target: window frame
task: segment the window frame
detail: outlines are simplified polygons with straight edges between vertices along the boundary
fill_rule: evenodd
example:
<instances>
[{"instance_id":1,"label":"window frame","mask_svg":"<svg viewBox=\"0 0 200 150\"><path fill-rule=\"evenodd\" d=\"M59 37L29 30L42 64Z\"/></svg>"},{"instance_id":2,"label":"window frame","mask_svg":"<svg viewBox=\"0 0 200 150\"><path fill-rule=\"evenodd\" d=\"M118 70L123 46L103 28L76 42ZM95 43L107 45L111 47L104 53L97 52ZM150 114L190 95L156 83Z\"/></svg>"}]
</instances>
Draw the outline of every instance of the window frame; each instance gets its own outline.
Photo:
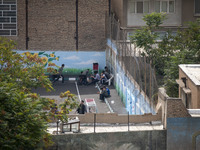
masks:
<instances>
[{"instance_id":1,"label":"window frame","mask_svg":"<svg viewBox=\"0 0 200 150\"><path fill-rule=\"evenodd\" d=\"M162 2L167 1L167 12L164 12L165 13L170 14L174 14L176 11L176 0L156 0L155 3L157 2L161 3L160 4L159 12L157 13L159 13L163 12L162 9ZM170 1L173 1L174 3L174 11L172 12L169 11L169 7L170 9L169 4ZM154 9L156 13L156 4L154 4Z\"/></svg>"},{"instance_id":2,"label":"window frame","mask_svg":"<svg viewBox=\"0 0 200 150\"><path fill-rule=\"evenodd\" d=\"M130 0L129 3L129 7L130 5L129 9L129 13L134 14L146 14L150 13L150 0ZM137 2L142 2L143 4L143 12L141 13L137 13ZM144 12L144 2L148 2L148 12ZM134 12L131 11L131 3L133 3L134 7L133 11L134 9Z\"/></svg>"},{"instance_id":3,"label":"window frame","mask_svg":"<svg viewBox=\"0 0 200 150\"><path fill-rule=\"evenodd\" d=\"M0 22L0 31L4 32L6 32L4 31L9 32L9 34L5 34L5 35L4 34L0 35L1 36L16 36L18 35L18 26L17 11L17 0L15 0L16 3L15 4L11 3L4 3L3 4L4 0L1 0L0 3L1 6L9 6L9 10L0 10L1 14L0 18L1 17L2 18L9 18L10 21L8 22ZM10 15L12 16L7 15L9 16L3 16L4 12L5 13L8 12L15 12L16 15L14 16ZM8 29L2 27L7 24L8 25L15 25L15 29L12 29L12 27ZM15 5L15 10L13 10L13 8ZM17 34L13 34L13 32L15 33ZM15 21L12 20L14 19Z\"/></svg>"},{"instance_id":4,"label":"window frame","mask_svg":"<svg viewBox=\"0 0 200 150\"><path fill-rule=\"evenodd\" d=\"M196 6L195 8L196 4L196 0L194 0L194 16L200 16L200 12L198 13L196 13ZM200 7L200 6L199 5L199 7Z\"/></svg>"}]
</instances>

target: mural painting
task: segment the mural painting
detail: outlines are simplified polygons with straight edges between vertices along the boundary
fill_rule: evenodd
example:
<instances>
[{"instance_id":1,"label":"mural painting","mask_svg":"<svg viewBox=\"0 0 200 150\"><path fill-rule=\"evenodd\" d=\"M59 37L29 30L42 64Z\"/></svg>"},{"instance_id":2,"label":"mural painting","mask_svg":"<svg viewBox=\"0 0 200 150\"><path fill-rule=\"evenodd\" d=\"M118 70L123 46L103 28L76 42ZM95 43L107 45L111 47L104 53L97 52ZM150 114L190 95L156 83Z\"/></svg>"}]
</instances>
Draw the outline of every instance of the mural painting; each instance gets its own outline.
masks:
<instances>
[{"instance_id":1,"label":"mural painting","mask_svg":"<svg viewBox=\"0 0 200 150\"><path fill-rule=\"evenodd\" d=\"M72 75L79 75L82 70L88 69L92 70L93 68L93 63L98 63L99 65L99 71L101 72L104 68L106 64L105 63L105 52L86 52L62 51L19 51L17 50L15 51L23 55L29 55L33 56L36 55L42 58L43 62L45 68L52 67L56 69L60 67L63 64L65 64L65 68L63 70L63 74Z\"/></svg>"},{"instance_id":2,"label":"mural painting","mask_svg":"<svg viewBox=\"0 0 200 150\"><path fill-rule=\"evenodd\" d=\"M117 68L116 79L116 83L115 85L119 95L120 95L121 99L125 105L126 108L129 113L129 114L140 115L144 114L145 113L151 113L155 114L155 112L153 108L151 108L150 104L146 101L145 97L137 88L132 81L128 79L128 78L124 73L119 64L117 64Z\"/></svg>"}]
</instances>

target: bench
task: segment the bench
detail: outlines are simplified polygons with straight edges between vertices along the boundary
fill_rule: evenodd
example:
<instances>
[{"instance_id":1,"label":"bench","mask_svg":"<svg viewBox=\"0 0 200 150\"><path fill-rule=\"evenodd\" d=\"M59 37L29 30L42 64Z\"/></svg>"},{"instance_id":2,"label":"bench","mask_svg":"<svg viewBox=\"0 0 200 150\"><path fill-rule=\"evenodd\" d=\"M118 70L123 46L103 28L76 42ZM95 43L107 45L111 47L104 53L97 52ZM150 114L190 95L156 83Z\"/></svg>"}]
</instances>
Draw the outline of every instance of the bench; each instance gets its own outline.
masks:
<instances>
[{"instance_id":1,"label":"bench","mask_svg":"<svg viewBox=\"0 0 200 150\"><path fill-rule=\"evenodd\" d=\"M73 130L72 125L76 125L77 126L75 130L75 132L80 132L80 121L78 117L74 118L68 118L68 122L66 123L61 123L60 126L61 133L68 132L74 131ZM68 127L69 125L69 129Z\"/></svg>"},{"instance_id":2,"label":"bench","mask_svg":"<svg viewBox=\"0 0 200 150\"><path fill-rule=\"evenodd\" d=\"M110 86L114 77L113 74L110 74L111 77L104 83L108 83L109 87Z\"/></svg>"}]
</instances>

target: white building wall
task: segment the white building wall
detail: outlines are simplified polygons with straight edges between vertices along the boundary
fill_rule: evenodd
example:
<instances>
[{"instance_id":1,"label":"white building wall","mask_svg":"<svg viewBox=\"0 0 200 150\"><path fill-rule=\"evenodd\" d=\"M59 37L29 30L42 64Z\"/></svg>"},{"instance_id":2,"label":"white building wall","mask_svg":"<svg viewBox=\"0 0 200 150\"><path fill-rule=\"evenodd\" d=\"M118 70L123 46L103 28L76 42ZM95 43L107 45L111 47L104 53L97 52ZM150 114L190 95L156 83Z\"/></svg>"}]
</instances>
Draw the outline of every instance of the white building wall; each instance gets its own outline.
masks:
<instances>
[{"instance_id":1,"label":"white building wall","mask_svg":"<svg viewBox=\"0 0 200 150\"><path fill-rule=\"evenodd\" d=\"M182 4L182 0L175 0L175 12L173 13L167 13L167 19L164 21L163 26L180 26L182 21L181 19L182 15L181 17L182 12L181 14L182 9L181 9ZM145 24L145 23L142 19L144 15L145 14L139 13L141 14L135 13L130 13L131 6L130 3L133 2L140 1L144 1L142 0L128 0L127 11L127 26L129 27L144 26ZM145 1L149 1L149 13L155 12L155 5L154 5L156 0L147 0Z\"/></svg>"}]
</instances>

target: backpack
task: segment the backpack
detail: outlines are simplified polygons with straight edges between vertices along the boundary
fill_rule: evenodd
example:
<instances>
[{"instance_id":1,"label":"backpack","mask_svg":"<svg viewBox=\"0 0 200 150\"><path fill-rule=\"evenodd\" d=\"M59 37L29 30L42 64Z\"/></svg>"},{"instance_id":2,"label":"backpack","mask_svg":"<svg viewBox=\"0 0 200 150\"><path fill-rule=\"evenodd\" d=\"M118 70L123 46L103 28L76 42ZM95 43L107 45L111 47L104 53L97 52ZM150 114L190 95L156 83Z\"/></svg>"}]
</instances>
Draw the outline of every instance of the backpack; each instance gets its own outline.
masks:
<instances>
[{"instance_id":1,"label":"backpack","mask_svg":"<svg viewBox=\"0 0 200 150\"><path fill-rule=\"evenodd\" d=\"M110 96L110 92L109 88L106 88L108 95L109 96Z\"/></svg>"}]
</instances>

